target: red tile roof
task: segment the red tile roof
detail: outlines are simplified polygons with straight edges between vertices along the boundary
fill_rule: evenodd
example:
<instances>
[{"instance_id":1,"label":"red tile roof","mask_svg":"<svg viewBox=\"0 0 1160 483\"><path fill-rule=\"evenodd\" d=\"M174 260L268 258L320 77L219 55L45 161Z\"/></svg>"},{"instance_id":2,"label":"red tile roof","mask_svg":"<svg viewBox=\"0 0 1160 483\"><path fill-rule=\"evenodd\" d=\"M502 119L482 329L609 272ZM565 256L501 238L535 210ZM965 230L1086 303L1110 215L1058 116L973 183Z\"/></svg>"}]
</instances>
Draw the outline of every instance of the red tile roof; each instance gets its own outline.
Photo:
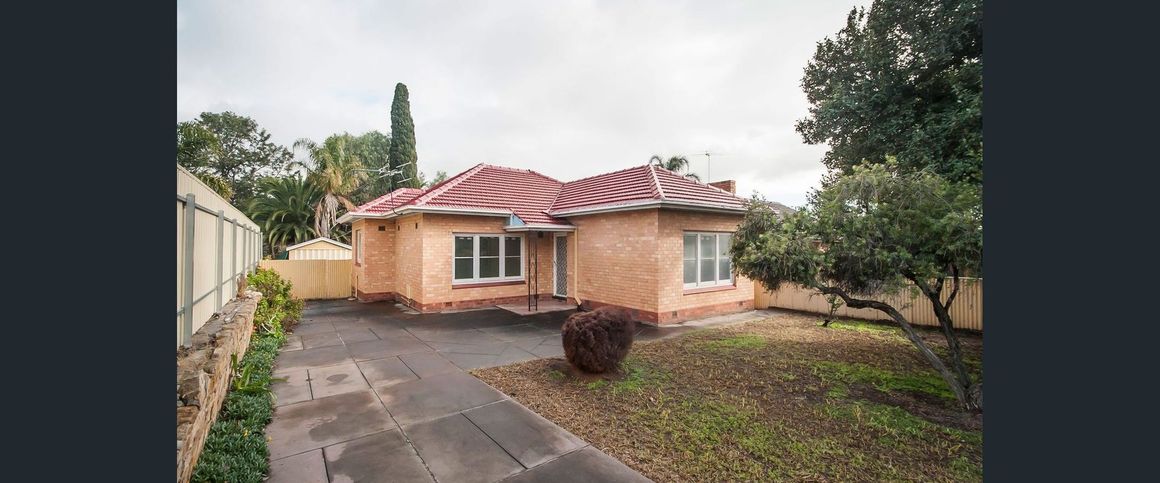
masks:
<instances>
[{"instance_id":1,"label":"red tile roof","mask_svg":"<svg viewBox=\"0 0 1160 483\"><path fill-rule=\"evenodd\" d=\"M381 215L393 209L407 207L424 207L514 213L526 224L567 226L568 222L556 215L584 210L606 208L653 202L673 202L721 208L744 209L744 200L726 191L688 179L681 175L657 166L644 165L564 183L530 170L480 164L425 190L407 188L399 189L361 206L349 215Z\"/></svg>"},{"instance_id":2,"label":"red tile roof","mask_svg":"<svg viewBox=\"0 0 1160 483\"><path fill-rule=\"evenodd\" d=\"M390 210L398 207L418 197L424 190L416 188L400 188L357 207L355 213L382 214Z\"/></svg>"},{"instance_id":3,"label":"red tile roof","mask_svg":"<svg viewBox=\"0 0 1160 483\"><path fill-rule=\"evenodd\" d=\"M666 169L652 165L645 165L565 183L560 195L551 208L551 213L565 213L571 211L601 207L611 207L656 201L672 201L705 204L730 208L745 208L744 200L724 190L697 182Z\"/></svg>"}]
</instances>

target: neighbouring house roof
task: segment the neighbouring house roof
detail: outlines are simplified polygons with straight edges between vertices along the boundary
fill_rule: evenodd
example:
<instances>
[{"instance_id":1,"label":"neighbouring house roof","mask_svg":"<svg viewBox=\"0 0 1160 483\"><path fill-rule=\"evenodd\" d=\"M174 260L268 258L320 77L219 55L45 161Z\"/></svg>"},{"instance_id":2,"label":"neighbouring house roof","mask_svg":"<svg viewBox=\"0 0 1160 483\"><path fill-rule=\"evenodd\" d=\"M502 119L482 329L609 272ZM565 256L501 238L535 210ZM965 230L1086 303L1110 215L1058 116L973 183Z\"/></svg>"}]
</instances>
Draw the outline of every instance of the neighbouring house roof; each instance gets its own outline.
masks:
<instances>
[{"instance_id":1,"label":"neighbouring house roof","mask_svg":"<svg viewBox=\"0 0 1160 483\"><path fill-rule=\"evenodd\" d=\"M289 251L312 244L316 242L326 242L336 246L342 248L349 250L352 248L351 246L328 238L321 237L310 240L294 245L287 247L285 251Z\"/></svg>"},{"instance_id":2,"label":"neighbouring house roof","mask_svg":"<svg viewBox=\"0 0 1160 483\"><path fill-rule=\"evenodd\" d=\"M564 183L534 171L483 164L479 164L425 190L407 188L396 190L359 207L341 217L338 221L347 222L360 218L387 218L411 212L437 212L516 217L507 225L527 229L572 227L563 217L602 212L662 207L732 212L744 212L745 200L718 188L697 182L658 166L644 165Z\"/></svg>"}]
</instances>

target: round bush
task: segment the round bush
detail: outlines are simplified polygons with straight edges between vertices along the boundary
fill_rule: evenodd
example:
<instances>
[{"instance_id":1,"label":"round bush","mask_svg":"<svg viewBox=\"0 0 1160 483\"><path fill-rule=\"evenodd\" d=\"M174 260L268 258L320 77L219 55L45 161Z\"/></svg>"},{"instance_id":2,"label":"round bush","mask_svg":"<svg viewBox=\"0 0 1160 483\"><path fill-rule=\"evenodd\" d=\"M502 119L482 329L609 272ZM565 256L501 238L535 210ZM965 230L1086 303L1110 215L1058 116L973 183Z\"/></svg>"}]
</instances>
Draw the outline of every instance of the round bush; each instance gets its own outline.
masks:
<instances>
[{"instance_id":1,"label":"round bush","mask_svg":"<svg viewBox=\"0 0 1160 483\"><path fill-rule=\"evenodd\" d=\"M635 325L627 311L610 307L602 307L592 311L576 313L569 317L562 326L563 346L567 360L575 367L583 371L593 373L602 373L616 368L627 354L632 345Z\"/></svg>"}]
</instances>

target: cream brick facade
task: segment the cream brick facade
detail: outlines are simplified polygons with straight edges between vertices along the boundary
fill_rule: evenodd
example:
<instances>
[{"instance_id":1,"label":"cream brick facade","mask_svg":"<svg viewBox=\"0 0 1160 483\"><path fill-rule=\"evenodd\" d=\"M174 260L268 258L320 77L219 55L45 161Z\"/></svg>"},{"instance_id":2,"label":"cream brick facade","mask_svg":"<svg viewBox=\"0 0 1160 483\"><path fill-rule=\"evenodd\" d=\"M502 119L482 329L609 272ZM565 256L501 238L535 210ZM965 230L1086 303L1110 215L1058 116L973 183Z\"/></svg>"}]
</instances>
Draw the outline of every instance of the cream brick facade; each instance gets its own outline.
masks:
<instances>
[{"instance_id":1,"label":"cream brick facade","mask_svg":"<svg viewBox=\"0 0 1160 483\"><path fill-rule=\"evenodd\" d=\"M539 298L544 299L553 295L553 233L504 233L505 217L434 214L412 214L392 220L356 220L353 227L364 232L364 263L355 263L351 278L360 300L398 299L424 312L525 301L538 258ZM752 282L739 276L733 286L690 291L683 288L682 257L683 231L734 232L742 216L652 209L570 217L577 230L568 234L568 301L591 307L611 305L629 308L640 321L665 324L708 315L752 309L754 295ZM452 282L452 254L454 234L493 234L525 236L525 276L523 282L455 286Z\"/></svg>"}]
</instances>

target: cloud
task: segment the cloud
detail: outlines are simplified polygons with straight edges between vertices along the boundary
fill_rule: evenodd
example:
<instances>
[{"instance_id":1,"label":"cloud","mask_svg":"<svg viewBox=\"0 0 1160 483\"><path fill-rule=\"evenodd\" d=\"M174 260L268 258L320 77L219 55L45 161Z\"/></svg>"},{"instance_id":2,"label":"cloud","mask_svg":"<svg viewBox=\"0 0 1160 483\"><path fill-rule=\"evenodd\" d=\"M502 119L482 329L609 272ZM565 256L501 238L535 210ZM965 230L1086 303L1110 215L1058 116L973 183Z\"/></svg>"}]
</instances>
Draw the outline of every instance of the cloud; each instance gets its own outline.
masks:
<instances>
[{"instance_id":1,"label":"cloud","mask_svg":"<svg viewBox=\"0 0 1160 483\"><path fill-rule=\"evenodd\" d=\"M319 140L335 132L389 131L389 109L396 81L409 85L421 170L456 172L482 161L532 169L564 181L646 162L650 155L688 154L697 173L708 174L705 157L694 153L712 152L712 179L737 179L741 192L759 191L774 200L799 205L822 172L820 161L826 147L804 145L793 124L806 115L807 104L798 82L817 41L841 28L852 2L625 2L579 1L551 2L283 2L264 0L178 2L178 121L191 119L201 112L229 110L253 117L280 143L288 145L301 136Z\"/></svg>"}]
</instances>

